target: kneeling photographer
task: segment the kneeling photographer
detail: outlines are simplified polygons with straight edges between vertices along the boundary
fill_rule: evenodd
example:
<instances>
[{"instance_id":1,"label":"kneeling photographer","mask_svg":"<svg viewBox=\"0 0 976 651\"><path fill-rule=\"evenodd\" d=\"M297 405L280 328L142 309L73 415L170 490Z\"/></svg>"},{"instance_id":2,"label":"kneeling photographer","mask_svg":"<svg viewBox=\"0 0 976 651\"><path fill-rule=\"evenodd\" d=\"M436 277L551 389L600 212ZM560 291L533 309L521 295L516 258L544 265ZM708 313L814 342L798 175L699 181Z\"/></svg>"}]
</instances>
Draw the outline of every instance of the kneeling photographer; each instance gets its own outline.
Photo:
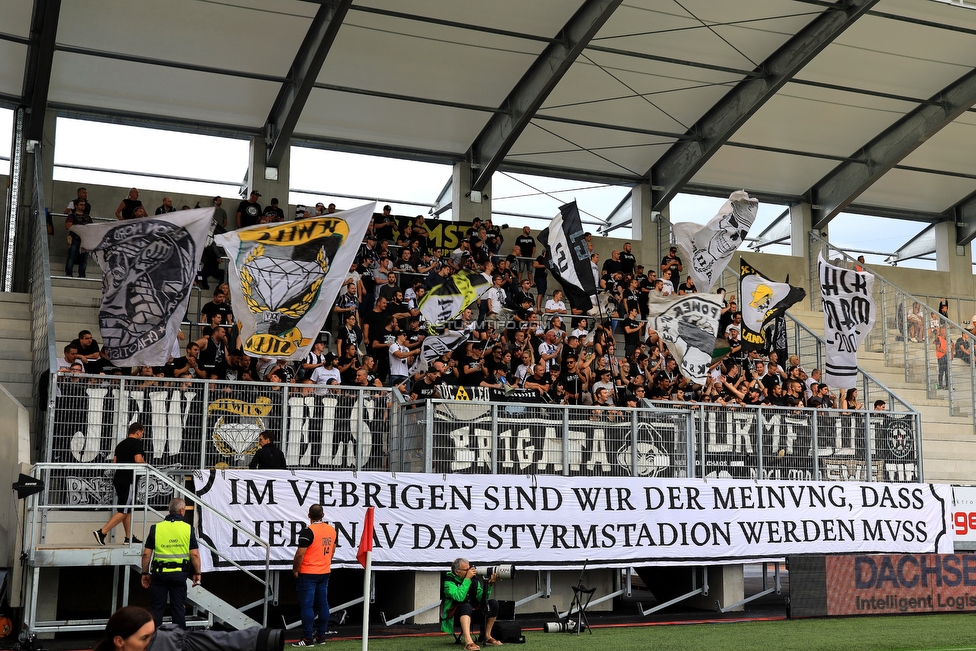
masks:
<instances>
[{"instance_id":1,"label":"kneeling photographer","mask_svg":"<svg viewBox=\"0 0 976 651\"><path fill-rule=\"evenodd\" d=\"M497 573L493 573L485 580L477 575L477 570L465 558L457 558L446 576L443 587L443 600L441 614L441 627L444 632L454 634L455 623L460 624L465 651L479 651L480 647L471 638L471 625L472 615L476 612L483 616L485 621L482 633L482 643L487 646L501 646L501 642L492 637L491 633L498 611L498 602L490 597L493 586L499 578Z\"/></svg>"},{"instance_id":2,"label":"kneeling photographer","mask_svg":"<svg viewBox=\"0 0 976 651\"><path fill-rule=\"evenodd\" d=\"M104 638L95 646L94 651L284 651L284 630L254 627L235 631L187 631L172 624L164 624L157 629L149 611L136 606L126 606L116 611L107 622Z\"/></svg>"}]
</instances>

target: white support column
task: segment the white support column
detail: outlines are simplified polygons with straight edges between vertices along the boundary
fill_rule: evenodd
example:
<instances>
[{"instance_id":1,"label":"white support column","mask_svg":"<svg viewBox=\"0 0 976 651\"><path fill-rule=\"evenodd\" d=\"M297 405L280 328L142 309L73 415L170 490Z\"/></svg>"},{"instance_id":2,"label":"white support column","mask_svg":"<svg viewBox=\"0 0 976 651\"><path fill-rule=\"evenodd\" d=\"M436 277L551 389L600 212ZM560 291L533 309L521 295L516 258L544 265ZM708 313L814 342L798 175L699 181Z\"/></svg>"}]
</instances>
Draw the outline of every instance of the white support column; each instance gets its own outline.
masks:
<instances>
[{"instance_id":1,"label":"white support column","mask_svg":"<svg viewBox=\"0 0 976 651\"><path fill-rule=\"evenodd\" d=\"M808 243L808 234L812 227L812 208L809 202L790 206L791 236L791 254L795 257L807 258Z\"/></svg>"},{"instance_id":2,"label":"white support column","mask_svg":"<svg viewBox=\"0 0 976 651\"><path fill-rule=\"evenodd\" d=\"M648 260L656 260L660 258L658 249L657 234L657 224L652 216L651 203L652 199L650 184L645 182L633 187L631 193L631 200L632 226L634 253L637 259L645 265L645 271L657 267L648 265Z\"/></svg>"},{"instance_id":3,"label":"white support column","mask_svg":"<svg viewBox=\"0 0 976 651\"><path fill-rule=\"evenodd\" d=\"M937 271L949 272L949 286L944 289L945 294L959 296L959 295L970 296L974 294L974 281L971 260L972 253L970 244L960 246L956 244L956 227L954 222L944 221L935 225Z\"/></svg>"},{"instance_id":4,"label":"white support column","mask_svg":"<svg viewBox=\"0 0 976 651\"><path fill-rule=\"evenodd\" d=\"M471 168L469 164L462 162L454 165L453 170L452 201L452 219L456 222L470 222L477 217L483 221L491 219L491 198L492 186L490 182L481 192L472 192L471 188L472 178Z\"/></svg>"},{"instance_id":5,"label":"white support column","mask_svg":"<svg viewBox=\"0 0 976 651\"><path fill-rule=\"evenodd\" d=\"M261 193L260 203L263 207L269 205L272 198L278 198L280 208L284 211L286 219L290 219L295 212L289 202L290 168L290 148L286 150L280 164L277 168L270 168L266 166L267 154L267 144L262 136L254 136L250 141L248 176L249 182L249 190L254 189ZM232 224L236 202L226 200L224 208L228 211L228 223Z\"/></svg>"}]
</instances>

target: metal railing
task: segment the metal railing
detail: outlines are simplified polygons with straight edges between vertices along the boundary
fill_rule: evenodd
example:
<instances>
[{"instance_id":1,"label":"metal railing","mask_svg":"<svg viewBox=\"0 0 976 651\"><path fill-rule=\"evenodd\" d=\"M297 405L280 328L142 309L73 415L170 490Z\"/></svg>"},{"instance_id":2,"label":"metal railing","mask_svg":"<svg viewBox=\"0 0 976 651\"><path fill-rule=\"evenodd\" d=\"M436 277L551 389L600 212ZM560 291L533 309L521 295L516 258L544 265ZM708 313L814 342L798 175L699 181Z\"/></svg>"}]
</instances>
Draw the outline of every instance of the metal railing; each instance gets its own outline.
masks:
<instances>
[{"instance_id":1,"label":"metal railing","mask_svg":"<svg viewBox=\"0 0 976 651\"><path fill-rule=\"evenodd\" d=\"M877 307L877 322L865 339L863 350L882 353L887 367L903 367L905 383L922 385L929 400L948 400L950 415L971 417L976 431L976 411L974 407L976 380L976 367L974 363L976 336L962 325L941 314L924 301L895 285L874 271L874 296ZM811 298L814 305L819 307L822 303L818 278L816 252L822 250L831 264L853 267L858 262L843 251L825 241L812 230L809 234L811 277Z\"/></svg>"},{"instance_id":2,"label":"metal railing","mask_svg":"<svg viewBox=\"0 0 976 651\"><path fill-rule=\"evenodd\" d=\"M258 434L267 429L277 434L289 468L370 469L385 469L391 428L390 388L234 382L58 373L53 417L43 456L49 462L74 464L110 461L116 443L126 437L128 425L136 420L145 426L144 442L146 459L150 464L191 469L246 467L258 448Z\"/></svg>"},{"instance_id":3,"label":"metal railing","mask_svg":"<svg viewBox=\"0 0 976 651\"><path fill-rule=\"evenodd\" d=\"M261 623L266 627L272 587L270 563L270 545L255 534L199 499L183 481L186 472L171 469L165 471L146 464L115 464L97 463L68 465L57 463L41 463L34 466L31 474L44 482L45 490L28 498L25 520L23 548L28 568L28 601L25 611L25 623L32 632L103 629L108 618L95 620L42 622L37 620L39 571L44 566L91 564L91 551L74 541L68 548L49 542L48 538L64 538L64 532L52 536L50 530L60 523L76 531L78 516L97 512L101 517L107 506L114 511L123 505L116 504L112 478L117 471L128 470L133 473L134 498L132 504L133 534L145 540L150 526L166 517L170 500L179 497L194 505L194 518L203 510L236 531L236 535L252 546L262 548L266 557L263 572L243 566L227 556L204 535L197 536L201 551L230 564L263 588L263 598L250 604L236 604L242 611L262 607ZM141 543L120 547L113 546L105 552L113 555L105 564L121 565L126 574L141 562ZM129 580L122 581L123 593L118 595L119 582L115 581L109 614L119 606L128 604ZM238 599L239 592L226 596Z\"/></svg>"},{"instance_id":4,"label":"metal railing","mask_svg":"<svg viewBox=\"0 0 976 651\"><path fill-rule=\"evenodd\" d=\"M815 367L811 361L811 366L806 369L808 373L814 368L822 368L826 355L824 339L814 332L808 327L787 314L788 335L791 343L790 350L802 360L815 360ZM900 397L866 371L859 367L857 381L859 392L858 398L869 407L877 400L885 400L889 406L893 408L897 405L899 410L908 413L912 413L916 411L912 405Z\"/></svg>"},{"instance_id":5,"label":"metal railing","mask_svg":"<svg viewBox=\"0 0 976 651\"><path fill-rule=\"evenodd\" d=\"M40 441L37 433L50 431L53 414L53 379L56 373L55 363L57 358L52 292L49 274L50 268L42 169L41 147L38 143L34 149L34 187L29 222L28 252L30 275L30 295L32 374L35 389L33 438L31 448L31 459L39 459Z\"/></svg>"},{"instance_id":6,"label":"metal railing","mask_svg":"<svg viewBox=\"0 0 976 651\"><path fill-rule=\"evenodd\" d=\"M857 411L720 405L709 403L647 403L642 409L541 404L504 404L474 401L431 400L398 403L403 424L391 457L391 470L407 472L516 474L556 474L570 476L618 476L912 482L923 478L919 415L914 412Z\"/></svg>"}]
</instances>

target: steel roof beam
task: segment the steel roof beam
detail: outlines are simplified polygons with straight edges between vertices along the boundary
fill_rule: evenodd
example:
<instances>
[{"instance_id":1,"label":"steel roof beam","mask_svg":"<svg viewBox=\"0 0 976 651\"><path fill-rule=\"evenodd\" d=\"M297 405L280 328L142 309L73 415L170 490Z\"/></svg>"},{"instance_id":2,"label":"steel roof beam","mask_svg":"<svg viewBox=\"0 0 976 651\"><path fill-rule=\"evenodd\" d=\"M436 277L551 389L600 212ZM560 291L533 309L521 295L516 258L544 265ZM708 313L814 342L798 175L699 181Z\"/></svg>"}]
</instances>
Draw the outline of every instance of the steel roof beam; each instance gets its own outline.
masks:
<instances>
[{"instance_id":1,"label":"steel roof beam","mask_svg":"<svg viewBox=\"0 0 976 651\"><path fill-rule=\"evenodd\" d=\"M960 201L945 212L946 217L951 219L955 222L956 228L956 245L963 246L970 243L976 236L976 191Z\"/></svg>"},{"instance_id":2,"label":"steel roof beam","mask_svg":"<svg viewBox=\"0 0 976 651\"><path fill-rule=\"evenodd\" d=\"M555 42L547 46L513 89L501 105L502 113L493 116L469 149L467 157L472 165L472 190L481 190L485 188L511 148L551 92L576 60L581 52L618 7L623 0L586 0L558 34Z\"/></svg>"},{"instance_id":3,"label":"steel roof beam","mask_svg":"<svg viewBox=\"0 0 976 651\"><path fill-rule=\"evenodd\" d=\"M869 9L879 0L851 0L836 3L819 15L764 61L756 70L762 76L743 79L699 120L688 132L696 136L696 141L675 143L648 172L651 184L663 189L652 191L652 209L661 210L749 118L771 98L810 61Z\"/></svg>"},{"instance_id":4,"label":"steel roof beam","mask_svg":"<svg viewBox=\"0 0 976 651\"><path fill-rule=\"evenodd\" d=\"M288 74L288 79L281 87L264 128L268 144L266 165L270 167L277 167L288 148L293 134L305 105L343 21L353 0L336 0L321 5L316 13Z\"/></svg>"},{"instance_id":5,"label":"steel roof beam","mask_svg":"<svg viewBox=\"0 0 976 651\"><path fill-rule=\"evenodd\" d=\"M929 102L915 108L852 155L850 160L837 166L807 192L813 206L813 223L815 229L821 229L877 180L937 132L950 123L976 103L976 68L954 82L932 97Z\"/></svg>"},{"instance_id":6,"label":"steel roof beam","mask_svg":"<svg viewBox=\"0 0 976 651\"><path fill-rule=\"evenodd\" d=\"M47 106L57 31L60 13L61 0L34 0L28 49L22 95L22 100L29 110L25 132L25 138L31 140L43 140L44 116Z\"/></svg>"}]
</instances>

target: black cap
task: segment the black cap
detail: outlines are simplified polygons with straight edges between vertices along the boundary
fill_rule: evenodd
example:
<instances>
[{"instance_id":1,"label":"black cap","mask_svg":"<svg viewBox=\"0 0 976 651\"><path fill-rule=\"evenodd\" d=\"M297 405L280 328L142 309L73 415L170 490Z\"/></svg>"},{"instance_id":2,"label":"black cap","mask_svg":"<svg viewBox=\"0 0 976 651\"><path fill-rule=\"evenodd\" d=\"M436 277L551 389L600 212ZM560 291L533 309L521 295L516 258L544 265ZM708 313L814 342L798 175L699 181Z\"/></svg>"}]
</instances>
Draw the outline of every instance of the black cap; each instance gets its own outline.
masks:
<instances>
[{"instance_id":1,"label":"black cap","mask_svg":"<svg viewBox=\"0 0 976 651\"><path fill-rule=\"evenodd\" d=\"M325 355L325 359L326 363L333 362L337 360L337 357L334 353L330 352Z\"/></svg>"},{"instance_id":2,"label":"black cap","mask_svg":"<svg viewBox=\"0 0 976 651\"><path fill-rule=\"evenodd\" d=\"M249 193L257 196L260 197L262 196L260 192L252 189Z\"/></svg>"}]
</instances>

